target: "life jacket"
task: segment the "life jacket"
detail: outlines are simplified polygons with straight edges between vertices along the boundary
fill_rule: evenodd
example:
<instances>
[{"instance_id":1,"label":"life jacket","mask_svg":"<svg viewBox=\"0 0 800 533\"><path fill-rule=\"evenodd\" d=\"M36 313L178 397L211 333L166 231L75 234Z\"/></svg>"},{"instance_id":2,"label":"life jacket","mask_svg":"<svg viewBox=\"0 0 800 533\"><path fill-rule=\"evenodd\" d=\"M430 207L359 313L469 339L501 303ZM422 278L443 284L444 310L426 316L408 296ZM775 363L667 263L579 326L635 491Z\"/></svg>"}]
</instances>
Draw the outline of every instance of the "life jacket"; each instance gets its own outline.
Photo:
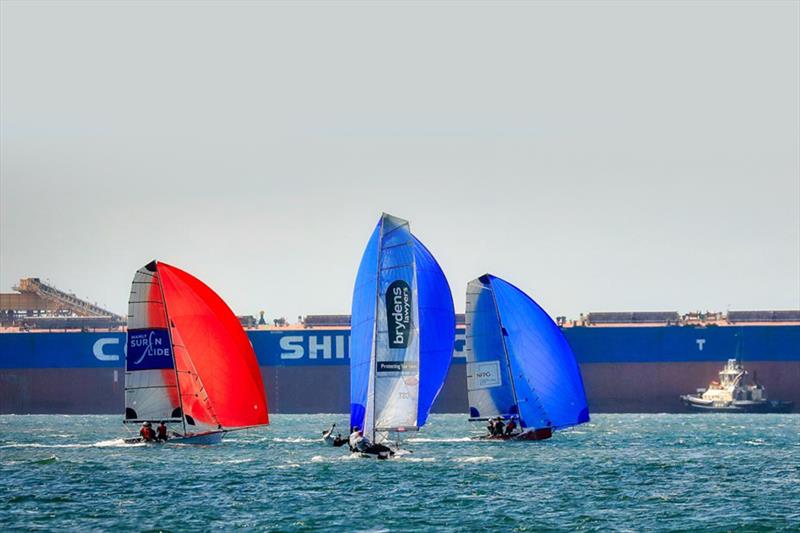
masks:
<instances>
[{"instance_id":1,"label":"life jacket","mask_svg":"<svg viewBox=\"0 0 800 533\"><path fill-rule=\"evenodd\" d=\"M140 435L146 440L151 440L154 438L154 434L152 428L148 427L143 427L140 431Z\"/></svg>"},{"instance_id":2,"label":"life jacket","mask_svg":"<svg viewBox=\"0 0 800 533\"><path fill-rule=\"evenodd\" d=\"M167 430L166 426L158 426L157 430L157 434L158 438L166 438L167 436Z\"/></svg>"}]
</instances>

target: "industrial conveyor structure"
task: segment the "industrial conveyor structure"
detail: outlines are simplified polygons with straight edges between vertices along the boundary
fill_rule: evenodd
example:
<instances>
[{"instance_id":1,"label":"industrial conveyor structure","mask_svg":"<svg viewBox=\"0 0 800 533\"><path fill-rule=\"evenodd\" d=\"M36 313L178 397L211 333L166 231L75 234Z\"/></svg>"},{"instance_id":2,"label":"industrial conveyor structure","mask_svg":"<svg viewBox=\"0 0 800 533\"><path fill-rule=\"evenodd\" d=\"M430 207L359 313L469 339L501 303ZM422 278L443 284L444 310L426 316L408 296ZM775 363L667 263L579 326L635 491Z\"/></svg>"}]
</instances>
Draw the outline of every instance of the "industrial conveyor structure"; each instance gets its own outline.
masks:
<instances>
[{"instance_id":1,"label":"industrial conveyor structure","mask_svg":"<svg viewBox=\"0 0 800 533\"><path fill-rule=\"evenodd\" d=\"M0 317L4 325L17 325L29 328L81 328L114 327L124 324L125 318L99 306L79 298L42 281L38 278L22 278L13 289L18 293L0 294Z\"/></svg>"}]
</instances>

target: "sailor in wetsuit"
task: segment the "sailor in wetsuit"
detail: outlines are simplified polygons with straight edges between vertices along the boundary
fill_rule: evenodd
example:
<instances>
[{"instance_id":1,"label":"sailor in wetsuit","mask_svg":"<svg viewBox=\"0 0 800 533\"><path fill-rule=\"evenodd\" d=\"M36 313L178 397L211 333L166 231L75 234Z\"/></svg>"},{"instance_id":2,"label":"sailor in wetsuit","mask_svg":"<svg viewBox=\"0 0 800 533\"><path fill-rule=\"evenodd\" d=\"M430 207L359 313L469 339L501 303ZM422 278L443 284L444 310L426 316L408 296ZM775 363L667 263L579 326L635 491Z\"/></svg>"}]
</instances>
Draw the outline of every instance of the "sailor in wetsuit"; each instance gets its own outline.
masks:
<instances>
[{"instance_id":1,"label":"sailor in wetsuit","mask_svg":"<svg viewBox=\"0 0 800 533\"><path fill-rule=\"evenodd\" d=\"M343 439L339 433L336 437L333 437L332 433L335 427L335 422L329 430L322 432L323 441L327 444L331 445L335 447L341 447L349 441L347 439Z\"/></svg>"},{"instance_id":2,"label":"sailor in wetsuit","mask_svg":"<svg viewBox=\"0 0 800 533\"><path fill-rule=\"evenodd\" d=\"M156 430L156 441L166 442L168 440L167 427L163 421L162 421Z\"/></svg>"},{"instance_id":3,"label":"sailor in wetsuit","mask_svg":"<svg viewBox=\"0 0 800 533\"><path fill-rule=\"evenodd\" d=\"M502 420L502 418L498 416L490 423L490 432L491 436L500 437L504 436L505 425Z\"/></svg>"},{"instance_id":4,"label":"sailor in wetsuit","mask_svg":"<svg viewBox=\"0 0 800 533\"><path fill-rule=\"evenodd\" d=\"M362 453L373 454L378 455L382 453L387 453L394 456L394 452L388 447L382 444L373 444L368 438L364 436L362 431L360 431L357 429L351 435L349 439L351 451L356 451Z\"/></svg>"},{"instance_id":5,"label":"sailor in wetsuit","mask_svg":"<svg viewBox=\"0 0 800 533\"><path fill-rule=\"evenodd\" d=\"M517 425L514 419L512 419L514 418L510 419L506 425L505 432L505 436L507 437L511 437L514 431L517 427Z\"/></svg>"},{"instance_id":6,"label":"sailor in wetsuit","mask_svg":"<svg viewBox=\"0 0 800 533\"><path fill-rule=\"evenodd\" d=\"M351 452L355 452L357 449L357 442L359 438L360 434L359 428L357 426L353 426L352 431L349 437L348 441L349 447Z\"/></svg>"},{"instance_id":7,"label":"sailor in wetsuit","mask_svg":"<svg viewBox=\"0 0 800 533\"><path fill-rule=\"evenodd\" d=\"M152 428L150 422L144 422L139 432L141 437L143 441L148 442L153 442L156 438L155 433Z\"/></svg>"}]
</instances>

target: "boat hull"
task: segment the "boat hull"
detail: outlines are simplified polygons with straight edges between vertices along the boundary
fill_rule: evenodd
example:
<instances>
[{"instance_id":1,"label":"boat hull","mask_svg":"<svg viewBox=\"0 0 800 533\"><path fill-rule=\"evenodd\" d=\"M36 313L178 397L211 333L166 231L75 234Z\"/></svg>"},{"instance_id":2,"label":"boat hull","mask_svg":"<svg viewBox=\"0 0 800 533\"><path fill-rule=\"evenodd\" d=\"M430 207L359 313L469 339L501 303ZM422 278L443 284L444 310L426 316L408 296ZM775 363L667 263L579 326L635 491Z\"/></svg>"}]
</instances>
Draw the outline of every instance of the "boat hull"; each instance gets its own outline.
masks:
<instances>
[{"instance_id":1,"label":"boat hull","mask_svg":"<svg viewBox=\"0 0 800 533\"><path fill-rule=\"evenodd\" d=\"M411 450L397 449L392 451L392 453L388 452L383 452L375 454L374 453L356 452L350 452L361 458L368 459L386 460L393 459L397 459L412 453Z\"/></svg>"},{"instance_id":2,"label":"boat hull","mask_svg":"<svg viewBox=\"0 0 800 533\"><path fill-rule=\"evenodd\" d=\"M220 444L226 431L216 431L212 432L177 437L173 437L166 441L152 441L145 443L151 445L211 445ZM125 439L125 444L136 444L144 442L140 436L136 438Z\"/></svg>"},{"instance_id":3,"label":"boat hull","mask_svg":"<svg viewBox=\"0 0 800 533\"><path fill-rule=\"evenodd\" d=\"M473 440L485 440L508 441L538 441L550 439L553 433L551 428L541 428L537 429L533 429L527 430L521 433L510 435L494 436L496 435L486 435L474 438Z\"/></svg>"}]
</instances>

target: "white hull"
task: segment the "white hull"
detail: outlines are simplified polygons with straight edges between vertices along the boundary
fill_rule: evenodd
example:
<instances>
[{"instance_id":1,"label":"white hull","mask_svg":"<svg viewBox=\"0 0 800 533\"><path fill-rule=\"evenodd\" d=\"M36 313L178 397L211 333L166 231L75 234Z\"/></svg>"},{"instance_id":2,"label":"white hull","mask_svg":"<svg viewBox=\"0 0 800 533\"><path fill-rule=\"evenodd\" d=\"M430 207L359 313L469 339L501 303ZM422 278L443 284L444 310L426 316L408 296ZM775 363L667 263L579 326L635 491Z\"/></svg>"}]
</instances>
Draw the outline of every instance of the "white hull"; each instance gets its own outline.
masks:
<instances>
[{"instance_id":1,"label":"white hull","mask_svg":"<svg viewBox=\"0 0 800 533\"><path fill-rule=\"evenodd\" d=\"M211 445L220 444L226 431L211 432L170 438L166 441L155 441L145 442L150 445L178 444L183 445ZM144 442L140 436L135 438L125 439L125 443L132 444Z\"/></svg>"},{"instance_id":2,"label":"white hull","mask_svg":"<svg viewBox=\"0 0 800 533\"><path fill-rule=\"evenodd\" d=\"M215 431L217 432L212 432L193 435L189 435L181 437L175 437L168 440L167 444L201 445L209 445L220 444L225 433L225 431Z\"/></svg>"}]
</instances>

